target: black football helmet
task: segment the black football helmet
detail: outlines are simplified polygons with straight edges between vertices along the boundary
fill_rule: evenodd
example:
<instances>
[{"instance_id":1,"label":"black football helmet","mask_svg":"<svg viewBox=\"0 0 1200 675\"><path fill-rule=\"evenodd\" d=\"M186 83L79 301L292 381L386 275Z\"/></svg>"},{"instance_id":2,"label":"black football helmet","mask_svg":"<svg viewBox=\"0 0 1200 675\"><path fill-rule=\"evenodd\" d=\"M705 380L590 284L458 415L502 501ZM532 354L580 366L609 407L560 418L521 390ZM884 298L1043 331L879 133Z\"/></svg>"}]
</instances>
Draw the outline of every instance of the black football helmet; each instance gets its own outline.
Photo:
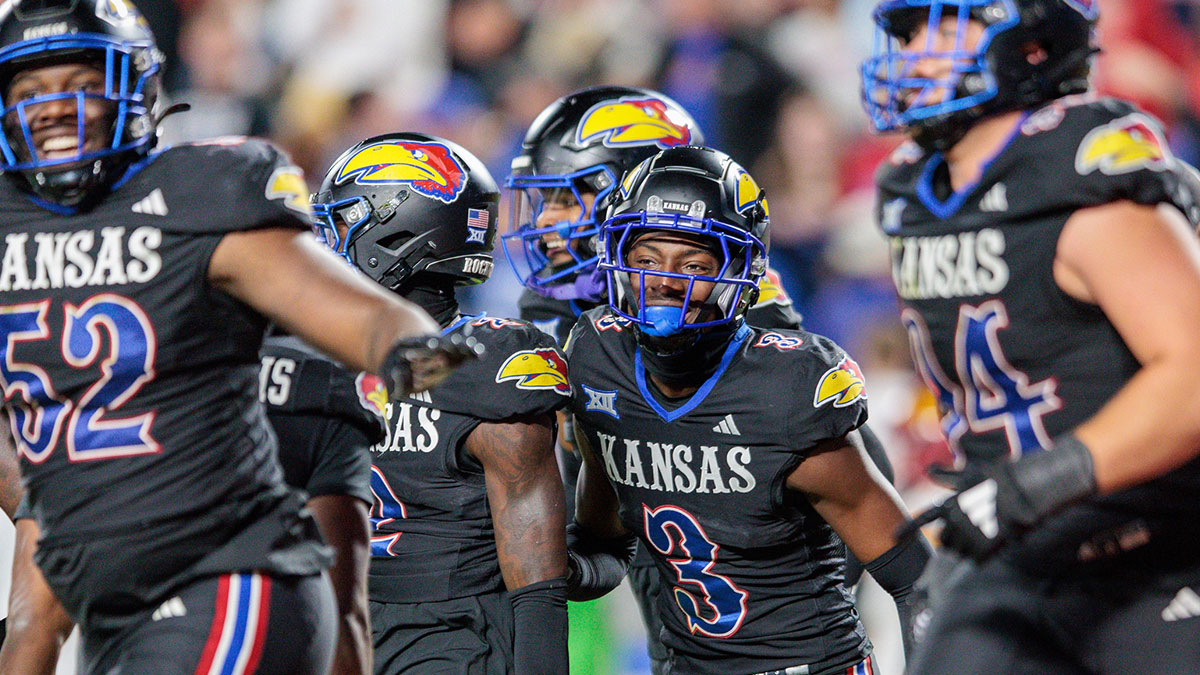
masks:
<instances>
[{"instance_id":1,"label":"black football helmet","mask_svg":"<svg viewBox=\"0 0 1200 675\"><path fill-rule=\"evenodd\" d=\"M991 113L1028 108L1062 96L1087 91L1091 58L1098 50L1094 35L1098 13L1097 0L886 0L878 4L873 16L877 27L875 54L862 65L864 105L878 131L909 130L922 145L943 149L957 139L976 119ZM948 19L957 24L954 50L935 50L931 39L924 45L904 46L921 24L928 23L928 35L933 37ZM952 64L948 78L916 77L912 69L922 59L949 59ZM984 29L976 49L966 49L967 24L972 20L979 22ZM1031 45L1042 49L1044 58L1029 59Z\"/></svg>"},{"instance_id":2,"label":"black football helmet","mask_svg":"<svg viewBox=\"0 0 1200 675\"><path fill-rule=\"evenodd\" d=\"M145 19L128 0L10 0L0 5L0 94L3 100L0 170L17 179L41 199L70 207L76 207L116 180L123 169L149 151L156 141L156 109L163 59ZM15 77L22 71L67 63L88 63L99 69L105 76L104 91L37 92L18 101L8 96ZM67 101L74 109L75 138L41 138L34 128L39 108L55 101ZM85 105L103 105L104 147L87 151L84 141L97 135L85 119Z\"/></svg>"},{"instance_id":3,"label":"black football helmet","mask_svg":"<svg viewBox=\"0 0 1200 675\"><path fill-rule=\"evenodd\" d=\"M693 118L674 101L655 91L633 87L601 86L575 92L557 100L541 112L526 133L520 154L513 161L505 186L511 193L509 232L502 237L505 254L516 275L526 287L542 294L561 299L583 297L584 291L574 292L575 280L593 270L596 264L595 239L603 203L626 171L664 148L703 143L703 136ZM549 200L585 205L584 193L594 197L590 208L583 208L577 219L538 226L538 219ZM565 250L571 257L564 265L551 263L551 248Z\"/></svg>"},{"instance_id":4,"label":"black football helmet","mask_svg":"<svg viewBox=\"0 0 1200 675\"><path fill-rule=\"evenodd\" d=\"M608 215L601 228L599 266L607 275L610 305L617 314L633 322L640 335L663 338L711 326L727 325L737 327L758 297L758 284L766 270L769 247L769 213L764 194L752 177L726 154L710 148L687 146L664 150L628 172L613 197ZM651 230L669 230L710 240L720 262L719 272L709 276L650 270L630 265L625 258L630 248L642 235ZM645 299L646 278L654 276L676 277L689 281L682 307L647 306ZM701 312L695 321L688 321L685 308L692 306L691 295L697 281L715 283L704 305L716 312ZM638 275L641 294L636 293L631 278Z\"/></svg>"},{"instance_id":5,"label":"black football helmet","mask_svg":"<svg viewBox=\"0 0 1200 675\"><path fill-rule=\"evenodd\" d=\"M492 250L499 206L499 188L482 161L456 143L428 134L405 132L374 136L351 147L332 164L312 202L319 234L332 249L371 278L396 292L415 279L439 278L455 285L473 285L487 280L493 268Z\"/></svg>"}]
</instances>

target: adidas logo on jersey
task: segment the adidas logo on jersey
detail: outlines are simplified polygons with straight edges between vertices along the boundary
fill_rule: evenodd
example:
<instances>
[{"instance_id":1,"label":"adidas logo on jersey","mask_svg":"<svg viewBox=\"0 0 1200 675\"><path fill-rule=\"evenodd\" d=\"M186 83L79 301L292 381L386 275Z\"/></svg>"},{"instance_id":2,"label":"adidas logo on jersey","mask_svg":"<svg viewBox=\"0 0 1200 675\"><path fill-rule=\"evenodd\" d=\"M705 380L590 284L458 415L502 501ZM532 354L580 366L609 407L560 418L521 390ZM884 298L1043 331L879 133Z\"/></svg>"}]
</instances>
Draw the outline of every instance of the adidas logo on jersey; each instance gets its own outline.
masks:
<instances>
[{"instance_id":1,"label":"adidas logo on jersey","mask_svg":"<svg viewBox=\"0 0 1200 675\"><path fill-rule=\"evenodd\" d=\"M729 435L740 436L740 431L736 425L732 416L732 414L727 414L720 423L713 427L713 431Z\"/></svg>"},{"instance_id":2,"label":"adidas logo on jersey","mask_svg":"<svg viewBox=\"0 0 1200 675\"><path fill-rule=\"evenodd\" d=\"M131 208L133 212L146 215L167 216L169 212L164 196L160 188L155 188L150 194L134 204Z\"/></svg>"},{"instance_id":3,"label":"adidas logo on jersey","mask_svg":"<svg viewBox=\"0 0 1200 675\"><path fill-rule=\"evenodd\" d=\"M186 608L180 597L176 596L166 601L155 610L151 618L152 621L157 621L165 619L185 616L187 612Z\"/></svg>"},{"instance_id":4,"label":"adidas logo on jersey","mask_svg":"<svg viewBox=\"0 0 1200 675\"><path fill-rule=\"evenodd\" d=\"M1200 595L1190 587L1182 587L1161 614L1163 621L1172 622L1191 618L1200 617Z\"/></svg>"},{"instance_id":5,"label":"adidas logo on jersey","mask_svg":"<svg viewBox=\"0 0 1200 675\"><path fill-rule=\"evenodd\" d=\"M1007 200L1006 187L1005 183L997 183L984 195L979 204L979 209L984 212L1006 212L1009 208Z\"/></svg>"}]
</instances>

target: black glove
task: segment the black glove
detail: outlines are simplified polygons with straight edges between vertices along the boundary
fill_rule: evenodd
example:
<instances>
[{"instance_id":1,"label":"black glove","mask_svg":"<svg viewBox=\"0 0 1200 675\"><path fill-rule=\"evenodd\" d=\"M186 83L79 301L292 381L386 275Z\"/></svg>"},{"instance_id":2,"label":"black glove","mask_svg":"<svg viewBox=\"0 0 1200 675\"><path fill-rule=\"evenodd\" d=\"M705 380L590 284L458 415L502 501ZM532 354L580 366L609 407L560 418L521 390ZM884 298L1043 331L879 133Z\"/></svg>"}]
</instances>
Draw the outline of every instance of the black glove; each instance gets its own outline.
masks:
<instances>
[{"instance_id":1,"label":"black glove","mask_svg":"<svg viewBox=\"0 0 1200 675\"><path fill-rule=\"evenodd\" d=\"M454 368L469 360L481 357L486 349L474 338L457 333L446 336L423 336L404 339L394 344L386 357L380 374L384 378L390 395L393 399L432 388L448 376Z\"/></svg>"},{"instance_id":2,"label":"black glove","mask_svg":"<svg viewBox=\"0 0 1200 675\"><path fill-rule=\"evenodd\" d=\"M990 557L1008 541L1014 539L1063 507L1095 493L1096 487L1092 457L1087 447L1071 434L1059 438L1051 449L1026 455L1014 462L979 468L979 479L903 526L897 537L911 536L923 525L939 520L943 521L941 540L943 547L980 562Z\"/></svg>"},{"instance_id":3,"label":"black glove","mask_svg":"<svg viewBox=\"0 0 1200 675\"><path fill-rule=\"evenodd\" d=\"M618 586L631 565L637 550L637 537L631 533L621 537L606 539L596 537L576 521L567 525L566 536L568 559L567 589L568 599L575 601L587 601L601 597Z\"/></svg>"}]
</instances>

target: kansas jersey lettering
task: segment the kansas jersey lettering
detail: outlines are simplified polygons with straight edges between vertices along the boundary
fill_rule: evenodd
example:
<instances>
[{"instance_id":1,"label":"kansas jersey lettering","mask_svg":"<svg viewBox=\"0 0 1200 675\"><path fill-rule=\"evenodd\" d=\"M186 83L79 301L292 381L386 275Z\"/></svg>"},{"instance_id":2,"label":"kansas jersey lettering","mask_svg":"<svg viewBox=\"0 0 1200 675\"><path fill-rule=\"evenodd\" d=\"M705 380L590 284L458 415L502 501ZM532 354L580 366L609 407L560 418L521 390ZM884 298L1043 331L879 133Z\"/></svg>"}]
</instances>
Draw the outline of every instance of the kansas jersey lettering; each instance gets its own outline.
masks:
<instances>
[{"instance_id":1,"label":"kansas jersey lettering","mask_svg":"<svg viewBox=\"0 0 1200 675\"><path fill-rule=\"evenodd\" d=\"M307 229L308 222L268 191L278 170L296 171L282 155L263 142L228 145L184 146L154 154L88 213L49 213L6 181L0 181L0 220L6 232L0 267L0 382L18 445L32 508L44 531L38 561L68 610L78 619L89 603L146 596L206 555L216 568L310 573L319 567L320 557L300 552L287 563L252 545L223 557L220 547L263 519L285 499L272 438L258 399L258 356L265 320L206 282L209 259L224 233L269 226ZM113 554L79 566L80 543L111 547ZM148 550L171 551L168 556L146 554ZM139 545L120 545L135 536Z\"/></svg>"}]
</instances>

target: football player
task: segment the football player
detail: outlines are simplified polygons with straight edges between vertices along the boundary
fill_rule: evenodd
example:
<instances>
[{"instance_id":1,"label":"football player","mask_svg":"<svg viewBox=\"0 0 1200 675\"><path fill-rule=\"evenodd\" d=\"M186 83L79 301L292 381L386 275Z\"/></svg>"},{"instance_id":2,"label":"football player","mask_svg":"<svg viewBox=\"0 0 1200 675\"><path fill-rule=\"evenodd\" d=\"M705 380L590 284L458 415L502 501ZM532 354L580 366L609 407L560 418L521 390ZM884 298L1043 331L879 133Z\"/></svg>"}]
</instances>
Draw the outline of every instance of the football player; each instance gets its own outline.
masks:
<instances>
[{"instance_id":1,"label":"football player","mask_svg":"<svg viewBox=\"0 0 1200 675\"><path fill-rule=\"evenodd\" d=\"M0 382L17 443L29 508L40 534L34 559L49 589L83 631L82 672L199 672L322 673L329 667L334 637L334 600L323 570L329 560L300 494L284 485L270 430L257 397L259 347L268 317L355 369L381 373L395 395L430 387L474 351L436 336L436 323L418 307L379 290L342 265L312 237L303 178L279 151L264 142L227 140L155 150L161 57L141 15L125 0L18 0L0 5L0 170L0 219L7 230L0 285Z\"/></svg>"},{"instance_id":2,"label":"football player","mask_svg":"<svg viewBox=\"0 0 1200 675\"><path fill-rule=\"evenodd\" d=\"M625 175L599 235L599 267L607 276L610 304L583 313L568 340L576 434L584 460L571 539L587 546L572 546L572 597L586 597L619 583L629 538L636 536L651 554L666 591L656 597L670 672L706 673L755 672L870 672L871 648L843 580L843 540L904 611L909 591L928 558L927 546L918 538L897 542L892 532L908 520L897 495L866 457L856 431L866 419L866 392L857 365L833 342L802 330L753 328L744 321L766 267L769 227L766 202L752 177L724 154L708 148L686 146L662 151Z\"/></svg>"},{"instance_id":3,"label":"football player","mask_svg":"<svg viewBox=\"0 0 1200 675\"><path fill-rule=\"evenodd\" d=\"M500 191L480 160L452 141L417 133L394 133L367 139L347 150L330 168L313 202L328 243L367 277L427 310L441 324L444 335L471 335L487 348L485 358L462 367L434 389L387 404L387 438L372 448L371 489L374 494L369 589L376 673L427 672L486 673L567 673L564 519L564 497L554 454L554 413L569 400L566 363L553 338L524 321L460 313L455 288L484 282L490 276Z\"/></svg>"},{"instance_id":4,"label":"football player","mask_svg":"<svg viewBox=\"0 0 1200 675\"><path fill-rule=\"evenodd\" d=\"M553 102L530 125L505 187L510 191L510 222L514 230L502 236L504 251L512 269L526 287L519 300L520 316L563 342L579 314L606 301L607 287L597 268L596 240L603 201L614 191L624 173L666 147L703 143L703 135L694 119L676 103L662 94L648 89L620 86L598 86L575 92ZM655 600L662 587L650 554L641 549L629 570L630 582L647 630L648 646L654 673L664 672L666 657ZM758 302L746 313L749 324L765 328L800 328L801 320L775 271L768 269L761 281ZM574 447L570 416L561 414L558 445L570 515L580 462ZM891 465L875 435L864 429L863 436L869 454L891 482ZM862 569L851 556L846 583L853 585Z\"/></svg>"},{"instance_id":5,"label":"football player","mask_svg":"<svg viewBox=\"0 0 1200 675\"><path fill-rule=\"evenodd\" d=\"M944 429L961 462L956 494L918 520L942 519L944 548L967 559L934 588L931 624L909 673L1193 673L1200 662L1199 542L1195 528L1200 498L1200 379L1194 375L1200 352L1200 250L1189 226L1200 220L1196 171L1172 157L1159 122L1126 102L1087 94L1099 3L1089 0L888 0L876 8L878 51L863 67L865 105L879 131L903 131L912 138L882 165L877 176L880 225L891 241L895 282L918 369L941 403Z\"/></svg>"}]
</instances>

